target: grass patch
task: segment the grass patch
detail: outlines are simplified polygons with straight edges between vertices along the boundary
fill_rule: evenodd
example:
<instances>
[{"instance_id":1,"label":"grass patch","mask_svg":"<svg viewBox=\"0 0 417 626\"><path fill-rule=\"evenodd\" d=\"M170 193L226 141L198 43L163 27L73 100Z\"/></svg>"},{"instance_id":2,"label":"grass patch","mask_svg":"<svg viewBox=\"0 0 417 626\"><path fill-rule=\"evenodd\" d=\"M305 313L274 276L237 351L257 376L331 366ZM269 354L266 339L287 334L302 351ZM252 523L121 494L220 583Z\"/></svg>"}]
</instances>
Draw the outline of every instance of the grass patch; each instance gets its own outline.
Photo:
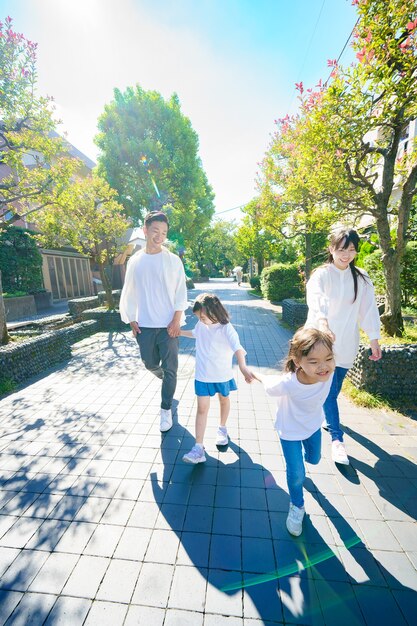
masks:
<instances>
[{"instance_id":1,"label":"grass patch","mask_svg":"<svg viewBox=\"0 0 417 626\"><path fill-rule=\"evenodd\" d=\"M262 299L262 292L259 290L253 289L249 289L248 292L249 294L257 297L261 297Z\"/></svg>"},{"instance_id":2,"label":"grass patch","mask_svg":"<svg viewBox=\"0 0 417 626\"><path fill-rule=\"evenodd\" d=\"M403 416L409 417L414 414L416 407L412 407L408 404L403 404L391 401L377 394L372 394L364 390L356 388L349 379L345 378L343 383L342 390L348 399L352 401L355 405L364 407L364 408L384 410L398 413Z\"/></svg>"},{"instance_id":3,"label":"grass patch","mask_svg":"<svg viewBox=\"0 0 417 626\"><path fill-rule=\"evenodd\" d=\"M12 380L8 379L0 379L0 396L13 392L16 388L17 386Z\"/></svg>"}]
</instances>

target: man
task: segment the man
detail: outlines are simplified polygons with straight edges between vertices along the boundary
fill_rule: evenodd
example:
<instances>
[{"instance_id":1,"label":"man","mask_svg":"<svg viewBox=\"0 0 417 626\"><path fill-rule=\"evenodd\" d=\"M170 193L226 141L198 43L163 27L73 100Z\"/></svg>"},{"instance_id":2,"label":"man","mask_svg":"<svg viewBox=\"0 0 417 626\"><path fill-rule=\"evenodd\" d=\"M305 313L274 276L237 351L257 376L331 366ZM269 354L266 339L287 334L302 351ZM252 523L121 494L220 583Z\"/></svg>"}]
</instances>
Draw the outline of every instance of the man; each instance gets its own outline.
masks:
<instances>
[{"instance_id":1,"label":"man","mask_svg":"<svg viewBox=\"0 0 417 626\"><path fill-rule=\"evenodd\" d=\"M177 381L178 357L180 327L184 317L184 312L188 305L185 275L183 265L179 257L171 253L162 245L167 238L169 226L167 217L163 212L155 211L146 215L143 229L146 240L146 248L136 253L129 261L120 300L120 314L123 321L129 323L140 348L141 357L146 368L162 380L160 431L165 432L172 427L172 403Z\"/></svg>"}]
</instances>

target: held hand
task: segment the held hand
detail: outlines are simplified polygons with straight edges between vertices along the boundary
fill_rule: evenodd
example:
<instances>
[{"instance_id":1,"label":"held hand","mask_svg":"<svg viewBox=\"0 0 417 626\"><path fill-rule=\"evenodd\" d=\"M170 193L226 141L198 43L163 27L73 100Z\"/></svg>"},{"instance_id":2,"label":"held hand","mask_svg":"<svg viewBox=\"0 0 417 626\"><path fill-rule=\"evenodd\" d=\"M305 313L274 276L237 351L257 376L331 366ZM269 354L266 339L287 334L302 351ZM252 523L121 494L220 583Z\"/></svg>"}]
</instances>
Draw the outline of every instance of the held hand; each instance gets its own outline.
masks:
<instances>
[{"instance_id":1,"label":"held hand","mask_svg":"<svg viewBox=\"0 0 417 626\"><path fill-rule=\"evenodd\" d=\"M326 334L331 338L332 342L336 341L336 337L332 330L329 328L327 320L321 319L318 324L318 329L322 332Z\"/></svg>"},{"instance_id":2,"label":"held hand","mask_svg":"<svg viewBox=\"0 0 417 626\"><path fill-rule=\"evenodd\" d=\"M375 339L370 341L370 345L372 353L369 357L369 359L373 361L377 361L381 359L382 357L382 352L381 348L377 339Z\"/></svg>"},{"instance_id":3,"label":"held hand","mask_svg":"<svg viewBox=\"0 0 417 626\"><path fill-rule=\"evenodd\" d=\"M250 384L255 380L257 380L256 375L252 372L245 366L246 367L241 367L240 370L242 374L244 377L246 383Z\"/></svg>"},{"instance_id":4,"label":"held hand","mask_svg":"<svg viewBox=\"0 0 417 626\"><path fill-rule=\"evenodd\" d=\"M130 324L132 331L133 336L136 338L136 335L141 333L141 331L137 322L135 320L134 322L130 322Z\"/></svg>"},{"instance_id":5,"label":"held hand","mask_svg":"<svg viewBox=\"0 0 417 626\"><path fill-rule=\"evenodd\" d=\"M177 320L172 320L168 325L167 327L167 331L169 336L174 338L179 336L180 334L180 322L175 321Z\"/></svg>"}]
</instances>

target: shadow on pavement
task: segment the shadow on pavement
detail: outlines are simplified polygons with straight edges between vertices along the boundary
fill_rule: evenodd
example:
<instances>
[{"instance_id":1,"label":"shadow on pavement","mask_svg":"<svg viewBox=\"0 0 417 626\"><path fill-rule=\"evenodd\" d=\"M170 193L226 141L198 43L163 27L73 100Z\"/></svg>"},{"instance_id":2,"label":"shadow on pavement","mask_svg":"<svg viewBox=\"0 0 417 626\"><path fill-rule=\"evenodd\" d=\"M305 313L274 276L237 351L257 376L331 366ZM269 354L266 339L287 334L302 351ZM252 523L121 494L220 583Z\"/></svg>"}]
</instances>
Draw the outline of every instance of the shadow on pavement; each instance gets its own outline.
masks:
<instances>
[{"instance_id":1,"label":"shadow on pavement","mask_svg":"<svg viewBox=\"0 0 417 626\"><path fill-rule=\"evenodd\" d=\"M341 538L341 548L330 535L330 528L324 516L314 516L314 523L307 514L302 536L294 539L286 532L285 523L289 496L277 484L269 471L251 459L244 449L231 442L229 447L238 457L229 465L207 455L207 463L194 466L174 462L189 448L193 441L191 434L177 422L173 429L161 439L161 450L164 467L163 479L159 484L155 472L150 476L155 500L168 525L177 535L189 561L208 583L205 611L261 619L263 623L344 624L350 626L372 622L368 615L369 601L377 592L380 611L387 610L394 620L389 623L405 624L402 614L387 585L386 579L400 592L414 592L404 587L379 565L351 527L325 499L325 514L331 515ZM348 575L342 560L357 561L357 569L363 573L364 582L355 580ZM306 481L317 500L317 491L312 481Z\"/></svg>"}]
</instances>

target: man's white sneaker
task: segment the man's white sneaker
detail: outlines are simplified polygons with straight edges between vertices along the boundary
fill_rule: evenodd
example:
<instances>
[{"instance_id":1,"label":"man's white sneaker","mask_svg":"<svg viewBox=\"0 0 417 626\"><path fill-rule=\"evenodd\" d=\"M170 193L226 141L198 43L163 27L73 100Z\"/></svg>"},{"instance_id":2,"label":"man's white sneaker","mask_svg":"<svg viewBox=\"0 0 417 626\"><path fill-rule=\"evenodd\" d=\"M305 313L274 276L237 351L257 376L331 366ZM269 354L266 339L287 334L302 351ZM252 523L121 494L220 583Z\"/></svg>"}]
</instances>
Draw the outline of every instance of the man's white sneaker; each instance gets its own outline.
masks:
<instances>
[{"instance_id":1,"label":"man's white sneaker","mask_svg":"<svg viewBox=\"0 0 417 626\"><path fill-rule=\"evenodd\" d=\"M345 465L349 465L349 460L345 448L344 443L338 440L334 440L332 443L332 460L336 463Z\"/></svg>"},{"instance_id":2,"label":"man's white sneaker","mask_svg":"<svg viewBox=\"0 0 417 626\"><path fill-rule=\"evenodd\" d=\"M172 413L171 409L165 409L161 408L160 415L160 431L162 432L166 432L172 427L173 423L172 417Z\"/></svg>"},{"instance_id":3,"label":"man's white sneaker","mask_svg":"<svg viewBox=\"0 0 417 626\"><path fill-rule=\"evenodd\" d=\"M205 462L206 458L204 453L204 449L202 446L194 445L192 449L187 453L183 456L182 460L187 463L195 464Z\"/></svg>"},{"instance_id":4,"label":"man's white sneaker","mask_svg":"<svg viewBox=\"0 0 417 626\"><path fill-rule=\"evenodd\" d=\"M291 503L290 504L289 510L286 522L286 526L289 533L294 536L299 536L302 532L302 524L305 513L304 507L299 508Z\"/></svg>"},{"instance_id":5,"label":"man's white sneaker","mask_svg":"<svg viewBox=\"0 0 417 626\"><path fill-rule=\"evenodd\" d=\"M228 444L229 440L228 436L227 429L226 427L222 427L220 426L217 431L216 438L216 445L220 446L224 446Z\"/></svg>"}]
</instances>

